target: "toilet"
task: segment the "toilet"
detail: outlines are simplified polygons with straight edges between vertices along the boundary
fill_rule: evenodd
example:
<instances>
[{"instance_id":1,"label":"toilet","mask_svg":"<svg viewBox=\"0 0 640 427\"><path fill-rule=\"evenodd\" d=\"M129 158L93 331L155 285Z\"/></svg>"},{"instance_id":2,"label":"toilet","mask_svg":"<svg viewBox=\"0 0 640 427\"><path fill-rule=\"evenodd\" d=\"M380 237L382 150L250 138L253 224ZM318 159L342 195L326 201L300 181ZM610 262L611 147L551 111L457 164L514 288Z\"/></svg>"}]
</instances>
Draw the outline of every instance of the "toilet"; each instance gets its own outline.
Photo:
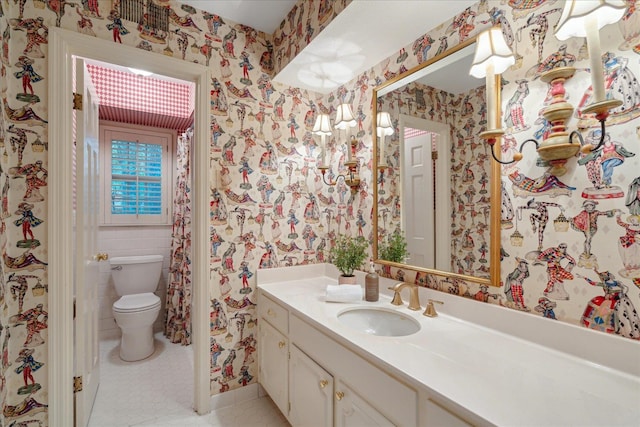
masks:
<instances>
[{"instance_id":1,"label":"toilet","mask_svg":"<svg viewBox=\"0 0 640 427\"><path fill-rule=\"evenodd\" d=\"M163 259L163 255L142 255L144 256L114 257L110 260L111 270L116 292L120 297L113 305L112 309L115 321L122 331L120 350L120 358L125 361L137 361L149 357L154 351L153 325L160 311L161 301L159 297L153 293L157 288L161 273Z\"/></svg>"}]
</instances>

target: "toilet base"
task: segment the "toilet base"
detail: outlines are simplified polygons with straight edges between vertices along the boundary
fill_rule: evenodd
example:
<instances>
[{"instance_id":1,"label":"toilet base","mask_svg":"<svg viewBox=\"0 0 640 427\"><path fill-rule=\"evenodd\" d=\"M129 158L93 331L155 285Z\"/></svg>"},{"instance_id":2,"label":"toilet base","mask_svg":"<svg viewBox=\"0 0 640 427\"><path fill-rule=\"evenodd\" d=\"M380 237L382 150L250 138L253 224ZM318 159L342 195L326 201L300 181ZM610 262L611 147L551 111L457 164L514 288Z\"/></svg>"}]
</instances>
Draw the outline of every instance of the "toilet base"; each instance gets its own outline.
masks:
<instances>
[{"instance_id":1,"label":"toilet base","mask_svg":"<svg viewBox=\"0 0 640 427\"><path fill-rule=\"evenodd\" d=\"M120 358L124 361L130 362L142 360L152 355L154 351L154 345L153 326L148 326L137 328L127 328L127 330L122 329L122 333L120 349Z\"/></svg>"}]
</instances>

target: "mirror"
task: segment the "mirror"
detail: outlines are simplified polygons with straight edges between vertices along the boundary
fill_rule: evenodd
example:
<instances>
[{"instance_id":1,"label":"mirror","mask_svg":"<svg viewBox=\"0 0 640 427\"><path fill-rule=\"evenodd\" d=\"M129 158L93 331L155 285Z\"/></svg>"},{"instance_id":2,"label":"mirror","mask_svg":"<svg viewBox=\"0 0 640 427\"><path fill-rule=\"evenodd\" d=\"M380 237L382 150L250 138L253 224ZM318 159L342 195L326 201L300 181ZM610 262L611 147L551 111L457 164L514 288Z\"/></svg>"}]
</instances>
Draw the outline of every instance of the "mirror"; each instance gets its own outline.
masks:
<instances>
[{"instance_id":1,"label":"mirror","mask_svg":"<svg viewBox=\"0 0 640 427\"><path fill-rule=\"evenodd\" d=\"M501 196L499 164L491 158L489 147L478 135L485 129L488 116L485 100L485 81L468 75L475 49L475 39L470 39L375 88L373 109L374 133L385 120L377 113L389 113L394 131L392 135L374 137L374 168L377 172L377 184L374 188L374 205L373 222L379 236L373 243L375 263L500 287L500 205ZM406 258L390 256L390 242L406 242ZM498 98L500 85L496 84Z\"/></svg>"}]
</instances>

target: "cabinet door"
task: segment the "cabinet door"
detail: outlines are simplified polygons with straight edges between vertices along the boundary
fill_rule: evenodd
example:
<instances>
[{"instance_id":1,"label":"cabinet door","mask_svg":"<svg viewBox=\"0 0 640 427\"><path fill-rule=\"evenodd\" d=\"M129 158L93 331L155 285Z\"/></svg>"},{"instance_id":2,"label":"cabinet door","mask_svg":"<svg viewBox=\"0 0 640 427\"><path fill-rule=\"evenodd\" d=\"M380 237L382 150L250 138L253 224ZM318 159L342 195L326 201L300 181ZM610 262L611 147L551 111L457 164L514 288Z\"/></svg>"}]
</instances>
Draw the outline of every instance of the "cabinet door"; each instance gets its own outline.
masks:
<instances>
[{"instance_id":1,"label":"cabinet door","mask_svg":"<svg viewBox=\"0 0 640 427\"><path fill-rule=\"evenodd\" d=\"M335 427L388 426L393 426L393 424L372 406L369 404L344 383L336 379L335 386Z\"/></svg>"},{"instance_id":2,"label":"cabinet door","mask_svg":"<svg viewBox=\"0 0 640 427\"><path fill-rule=\"evenodd\" d=\"M287 338L268 323L264 321L259 321L259 381L274 402L284 415L288 416L288 342Z\"/></svg>"},{"instance_id":3,"label":"cabinet door","mask_svg":"<svg viewBox=\"0 0 640 427\"><path fill-rule=\"evenodd\" d=\"M333 426L333 377L314 361L295 346L291 345L290 352L289 371L290 419L291 424L297 427L320 427L324 426L329 427Z\"/></svg>"}]
</instances>

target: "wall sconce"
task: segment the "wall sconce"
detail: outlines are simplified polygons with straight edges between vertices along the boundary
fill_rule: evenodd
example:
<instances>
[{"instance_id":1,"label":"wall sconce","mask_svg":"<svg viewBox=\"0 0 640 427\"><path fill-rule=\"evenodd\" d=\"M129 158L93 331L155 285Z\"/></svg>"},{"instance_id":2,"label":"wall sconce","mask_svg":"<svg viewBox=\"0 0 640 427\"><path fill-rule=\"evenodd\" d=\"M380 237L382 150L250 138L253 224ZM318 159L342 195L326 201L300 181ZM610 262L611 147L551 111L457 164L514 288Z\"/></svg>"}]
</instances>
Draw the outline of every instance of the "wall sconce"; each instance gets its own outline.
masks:
<instances>
[{"instance_id":1,"label":"wall sconce","mask_svg":"<svg viewBox=\"0 0 640 427\"><path fill-rule=\"evenodd\" d=\"M583 152L588 152L600 148L605 138L605 122L611 109L615 108L622 104L622 101L614 99L606 99L606 94L599 31L606 25L614 23L621 19L627 7L624 0L569 0L565 4L562 14L555 30L556 39L563 41L571 37L586 37L590 64L593 102L582 110L585 114L594 113L601 126L601 139L595 148L590 144L585 144L581 135L577 131L571 132L570 141L576 133L581 143Z\"/></svg>"},{"instance_id":2,"label":"wall sconce","mask_svg":"<svg viewBox=\"0 0 640 427\"><path fill-rule=\"evenodd\" d=\"M345 184L350 187L352 195L357 192L360 184L360 179L357 173L357 168L358 162L353 159L355 149L357 142L354 136L349 137L349 128L353 127L357 124L350 106L347 104L340 104L336 112L336 118L334 127L339 130L342 129L346 130L347 138L347 161L343 162L347 169L345 173L338 175L335 179L331 178L327 181L326 173L329 168L326 164L318 168L322 174L323 182L329 186L335 186L340 178L344 179ZM327 131L320 122L322 120L328 120L328 115L326 119L321 119L321 114L317 119L312 132L323 137L327 135ZM318 131L315 130L318 126Z\"/></svg>"},{"instance_id":3,"label":"wall sconce","mask_svg":"<svg viewBox=\"0 0 640 427\"><path fill-rule=\"evenodd\" d=\"M389 112L378 112L376 121L377 127L377 137L381 139L380 161L378 165L378 169L383 170L387 167L386 160L386 146L385 142L386 136L393 135L394 129L390 114Z\"/></svg>"},{"instance_id":4,"label":"wall sconce","mask_svg":"<svg viewBox=\"0 0 640 427\"><path fill-rule=\"evenodd\" d=\"M521 145L519 152L515 154L512 161L503 161L495 155L494 148L497 141L505 132L499 127L497 112L501 110L497 99L499 75L515 63L515 56L507 44L500 27L496 26L484 31L478 35L475 54L469 74L477 78L485 77L485 86L488 116L487 130L479 134L491 146L491 153L494 160L502 164L509 164L521 160L522 156L522 148L528 140Z\"/></svg>"}]
</instances>

